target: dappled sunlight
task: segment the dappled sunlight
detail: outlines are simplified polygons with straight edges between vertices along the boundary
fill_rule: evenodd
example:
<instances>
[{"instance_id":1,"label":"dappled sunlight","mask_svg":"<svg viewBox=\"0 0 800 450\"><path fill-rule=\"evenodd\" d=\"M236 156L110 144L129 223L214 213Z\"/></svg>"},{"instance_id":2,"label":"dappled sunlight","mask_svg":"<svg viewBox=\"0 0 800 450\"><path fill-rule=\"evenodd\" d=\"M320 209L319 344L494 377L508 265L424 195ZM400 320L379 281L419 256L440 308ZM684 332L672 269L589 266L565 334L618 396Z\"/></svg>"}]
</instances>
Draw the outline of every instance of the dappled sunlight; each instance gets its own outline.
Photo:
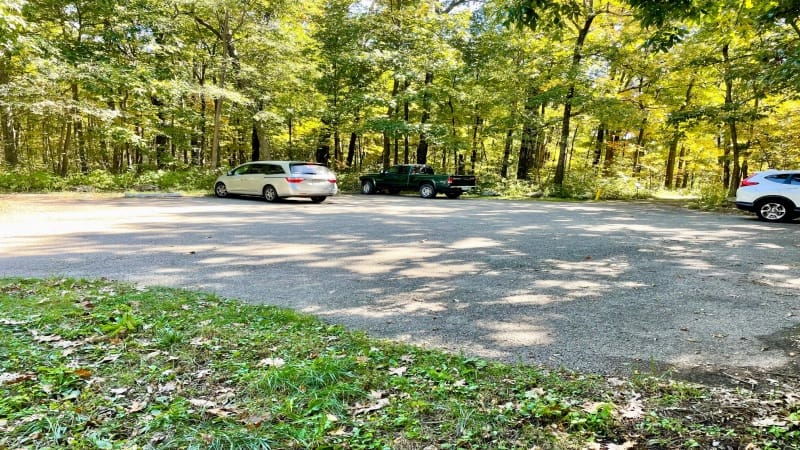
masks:
<instances>
[{"instance_id":1,"label":"dappled sunlight","mask_svg":"<svg viewBox=\"0 0 800 450\"><path fill-rule=\"evenodd\" d=\"M471 237L457 241L447 247L454 249L469 249L488 248L497 247L503 245L499 242L491 239L480 237Z\"/></svg>"},{"instance_id":2,"label":"dappled sunlight","mask_svg":"<svg viewBox=\"0 0 800 450\"><path fill-rule=\"evenodd\" d=\"M558 271L566 272L574 275L590 275L594 276L598 275L616 277L629 270L630 266L627 261L618 261L611 259L599 260L590 259L582 261L574 262L563 261L547 260L556 270L550 273L558 273Z\"/></svg>"},{"instance_id":3,"label":"dappled sunlight","mask_svg":"<svg viewBox=\"0 0 800 450\"><path fill-rule=\"evenodd\" d=\"M506 343L514 347L537 346L549 345L553 343L552 332L550 328L538 325L534 325L521 322L504 322L488 320L479 320L476 324L486 335L491 341Z\"/></svg>"},{"instance_id":4,"label":"dappled sunlight","mask_svg":"<svg viewBox=\"0 0 800 450\"><path fill-rule=\"evenodd\" d=\"M550 304L562 300L560 297L538 294L518 294L514 295L503 297L496 300L492 300L481 302L485 305L521 305L538 306Z\"/></svg>"},{"instance_id":5,"label":"dappled sunlight","mask_svg":"<svg viewBox=\"0 0 800 450\"><path fill-rule=\"evenodd\" d=\"M607 357L646 361L653 357L666 364L692 367L727 358L762 367L778 367L788 362L780 353L762 351L757 337L797 324L800 308L793 295L800 287L800 265L795 262L800 240L798 224L765 224L746 218L620 203L565 203L435 199L425 200L412 196L343 196L316 205L304 200L270 204L258 199L222 199L210 198L107 200L64 207L59 201L38 205L33 213L0 215L0 276L100 276L149 284L208 289L232 298L293 308L376 335L473 355L517 361L563 364L571 368L597 370ZM696 332L702 323L707 329L737 329L746 339L719 339L716 332ZM759 296L750 296L744 288L757 289Z\"/></svg>"}]
</instances>

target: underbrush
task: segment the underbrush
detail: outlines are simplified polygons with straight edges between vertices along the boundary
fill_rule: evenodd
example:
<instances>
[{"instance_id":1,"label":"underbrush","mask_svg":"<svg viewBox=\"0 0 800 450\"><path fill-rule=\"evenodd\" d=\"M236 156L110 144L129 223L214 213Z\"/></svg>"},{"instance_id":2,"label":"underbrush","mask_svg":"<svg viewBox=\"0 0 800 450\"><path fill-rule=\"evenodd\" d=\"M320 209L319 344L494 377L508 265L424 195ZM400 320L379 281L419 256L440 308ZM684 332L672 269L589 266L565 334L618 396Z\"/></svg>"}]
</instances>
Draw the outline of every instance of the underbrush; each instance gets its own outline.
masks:
<instances>
[{"instance_id":1,"label":"underbrush","mask_svg":"<svg viewBox=\"0 0 800 450\"><path fill-rule=\"evenodd\" d=\"M86 174L77 173L62 177L42 170L28 171L0 172L0 192L46 192L71 191L116 192L129 190L146 191L188 191L205 190L210 191L214 181L219 174L220 170L190 168L171 170L144 171L139 173L131 171L119 174L115 174L102 170L96 170Z\"/></svg>"},{"instance_id":2,"label":"underbrush","mask_svg":"<svg viewBox=\"0 0 800 450\"><path fill-rule=\"evenodd\" d=\"M281 308L250 305L192 291L139 287L100 280L50 279L0 279L0 448L199 449L343 448L360 449L476 449L727 448L800 449L800 403L797 386L773 379L764 391L715 388L638 374L626 380L494 362L378 340Z\"/></svg>"}]
</instances>

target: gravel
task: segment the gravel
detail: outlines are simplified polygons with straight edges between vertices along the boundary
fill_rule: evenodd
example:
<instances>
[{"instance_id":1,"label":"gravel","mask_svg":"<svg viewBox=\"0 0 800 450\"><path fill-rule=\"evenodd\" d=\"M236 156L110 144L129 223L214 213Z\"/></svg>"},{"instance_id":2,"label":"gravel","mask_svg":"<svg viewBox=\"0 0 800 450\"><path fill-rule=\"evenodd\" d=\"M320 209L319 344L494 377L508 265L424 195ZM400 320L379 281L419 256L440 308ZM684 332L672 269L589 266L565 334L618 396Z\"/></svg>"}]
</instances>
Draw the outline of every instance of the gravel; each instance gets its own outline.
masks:
<instances>
[{"instance_id":1,"label":"gravel","mask_svg":"<svg viewBox=\"0 0 800 450\"><path fill-rule=\"evenodd\" d=\"M629 375L634 371L673 371L690 374L751 370L784 374L798 372L800 321L800 223L766 224L746 215L699 212L651 202L555 202L441 198L426 200L411 196L338 196L318 205L302 200L270 204L254 198L164 197L124 198L74 194L70 195L0 195L0 276L43 277L55 276L100 277L137 283L205 290L250 302L285 306L380 337L494 359L617 376Z\"/></svg>"}]
</instances>

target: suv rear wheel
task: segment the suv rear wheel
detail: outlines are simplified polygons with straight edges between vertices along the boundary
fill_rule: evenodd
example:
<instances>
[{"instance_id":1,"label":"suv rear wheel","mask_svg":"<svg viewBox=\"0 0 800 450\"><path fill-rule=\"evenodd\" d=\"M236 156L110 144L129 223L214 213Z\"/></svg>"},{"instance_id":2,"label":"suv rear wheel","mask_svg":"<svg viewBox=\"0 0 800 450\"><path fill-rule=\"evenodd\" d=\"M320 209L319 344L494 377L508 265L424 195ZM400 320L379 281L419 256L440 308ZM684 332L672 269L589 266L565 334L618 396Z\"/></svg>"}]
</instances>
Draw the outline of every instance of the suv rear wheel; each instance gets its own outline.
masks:
<instances>
[{"instance_id":1,"label":"suv rear wheel","mask_svg":"<svg viewBox=\"0 0 800 450\"><path fill-rule=\"evenodd\" d=\"M768 199L770 200L760 201L757 205L756 214L760 220L771 222L779 222L787 220L791 218L790 207L791 206L787 200L779 199Z\"/></svg>"}]
</instances>

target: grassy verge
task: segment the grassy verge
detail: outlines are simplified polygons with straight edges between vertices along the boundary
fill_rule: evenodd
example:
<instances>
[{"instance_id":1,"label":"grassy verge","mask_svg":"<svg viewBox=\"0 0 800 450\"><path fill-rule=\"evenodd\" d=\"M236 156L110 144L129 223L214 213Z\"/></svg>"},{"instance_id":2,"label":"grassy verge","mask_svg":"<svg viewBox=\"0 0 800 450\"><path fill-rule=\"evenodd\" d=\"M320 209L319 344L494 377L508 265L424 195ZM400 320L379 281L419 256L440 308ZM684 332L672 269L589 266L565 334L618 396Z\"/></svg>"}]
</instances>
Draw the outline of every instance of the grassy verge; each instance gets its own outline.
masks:
<instances>
[{"instance_id":1,"label":"grassy verge","mask_svg":"<svg viewBox=\"0 0 800 450\"><path fill-rule=\"evenodd\" d=\"M394 449L507 448L800 448L800 399L795 388L776 381L772 388L756 392L707 387L642 376L621 380L490 362L371 339L284 309L248 305L202 293L134 286L103 281L0 279L0 448L144 449L149 448L275 449L296 448Z\"/></svg>"}]
</instances>

